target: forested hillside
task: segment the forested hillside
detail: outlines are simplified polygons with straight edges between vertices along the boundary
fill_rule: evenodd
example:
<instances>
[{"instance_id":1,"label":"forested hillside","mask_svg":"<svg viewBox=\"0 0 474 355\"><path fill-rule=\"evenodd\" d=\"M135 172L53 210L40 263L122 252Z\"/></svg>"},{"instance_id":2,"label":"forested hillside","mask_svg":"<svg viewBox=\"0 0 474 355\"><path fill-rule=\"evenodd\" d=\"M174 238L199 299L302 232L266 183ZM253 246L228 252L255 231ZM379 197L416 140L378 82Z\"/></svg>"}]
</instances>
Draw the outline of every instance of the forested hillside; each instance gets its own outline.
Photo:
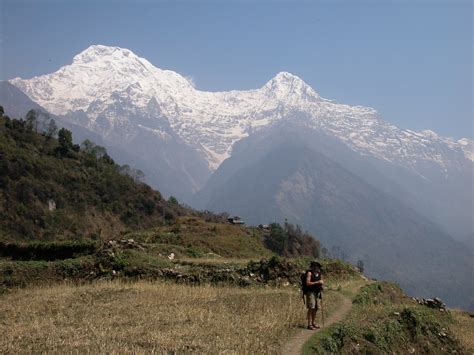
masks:
<instances>
[{"instance_id":1,"label":"forested hillside","mask_svg":"<svg viewBox=\"0 0 474 355\"><path fill-rule=\"evenodd\" d=\"M73 143L71 132L65 129L58 129L54 121L48 117L38 116L34 111L30 111L24 120L12 119L5 115L2 107L0 122L0 226L1 238L5 240L50 240L84 238L105 238L131 228L144 228L169 221L180 215L191 214L192 210L182 207L173 198L166 202L161 194L142 182L143 174L138 170L115 164L104 148L86 140L80 145Z\"/></svg>"},{"instance_id":2,"label":"forested hillside","mask_svg":"<svg viewBox=\"0 0 474 355\"><path fill-rule=\"evenodd\" d=\"M319 256L320 243L299 227L286 223L283 227L276 223L271 224L270 229L225 226L228 222L226 213L218 215L205 211L197 211L182 205L172 196L166 201L160 193L142 182L143 173L126 165L117 165L104 148L88 140L74 145L71 132L64 128L58 129L54 120L46 114L33 110L29 111L25 119L10 119L0 108L0 241L48 242L52 241L88 239L103 241L125 237L132 237L136 240L166 244L166 249L177 251L184 247L193 249L190 253L187 249L184 255L201 255L208 252L217 252L229 256L255 255L266 256L272 253L294 257L307 255ZM190 223L196 227L183 228ZM253 238L241 238L250 234ZM35 253L39 253L38 248L34 247Z\"/></svg>"}]
</instances>

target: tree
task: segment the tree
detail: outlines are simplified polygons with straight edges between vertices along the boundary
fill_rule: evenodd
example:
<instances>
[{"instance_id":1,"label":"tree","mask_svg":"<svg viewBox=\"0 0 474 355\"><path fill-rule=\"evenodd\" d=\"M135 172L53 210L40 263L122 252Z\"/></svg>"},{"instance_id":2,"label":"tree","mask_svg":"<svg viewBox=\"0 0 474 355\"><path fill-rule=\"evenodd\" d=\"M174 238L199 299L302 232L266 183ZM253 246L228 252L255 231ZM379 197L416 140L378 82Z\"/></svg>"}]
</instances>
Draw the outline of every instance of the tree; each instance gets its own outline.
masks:
<instances>
[{"instance_id":1,"label":"tree","mask_svg":"<svg viewBox=\"0 0 474 355\"><path fill-rule=\"evenodd\" d=\"M307 232L303 232L301 226L292 224L285 220L284 227L277 223L273 223L269 225L270 232L264 241L267 248L280 255L287 257L297 257L306 256L319 257L320 253L320 242L317 240Z\"/></svg>"},{"instance_id":2,"label":"tree","mask_svg":"<svg viewBox=\"0 0 474 355\"><path fill-rule=\"evenodd\" d=\"M131 177L135 182L143 182L145 177L145 174L139 169L134 169L129 166L130 165L125 164L119 167L119 172L124 175ZM107 153L106 156L108 157Z\"/></svg>"},{"instance_id":3,"label":"tree","mask_svg":"<svg viewBox=\"0 0 474 355\"><path fill-rule=\"evenodd\" d=\"M277 223L273 223L269 225L270 229L270 235L266 238L265 243L268 248L272 251L280 255L282 255L286 252L288 239L285 230Z\"/></svg>"},{"instance_id":4,"label":"tree","mask_svg":"<svg viewBox=\"0 0 474 355\"><path fill-rule=\"evenodd\" d=\"M36 110L30 109L26 115L26 128L29 130L34 130L36 133L37 131L37 122L38 124L37 115L35 111Z\"/></svg>"},{"instance_id":5,"label":"tree","mask_svg":"<svg viewBox=\"0 0 474 355\"><path fill-rule=\"evenodd\" d=\"M362 273L364 272L364 264L362 260L358 260L357 263L357 268L361 274Z\"/></svg>"},{"instance_id":6,"label":"tree","mask_svg":"<svg viewBox=\"0 0 474 355\"><path fill-rule=\"evenodd\" d=\"M173 205L179 205L179 203L177 199L173 196L170 196L168 200L169 203Z\"/></svg>"},{"instance_id":7,"label":"tree","mask_svg":"<svg viewBox=\"0 0 474 355\"><path fill-rule=\"evenodd\" d=\"M113 159L109 156L105 147L96 144L88 139L87 139L82 142L81 146L84 152L88 153L94 157L98 160L102 160L107 163L114 164ZM123 165L125 166L120 167L121 174L130 175L131 168L127 165Z\"/></svg>"},{"instance_id":8,"label":"tree","mask_svg":"<svg viewBox=\"0 0 474 355\"><path fill-rule=\"evenodd\" d=\"M132 169L132 178L133 178L135 182L143 182L145 178L145 174L139 169Z\"/></svg>"},{"instance_id":9,"label":"tree","mask_svg":"<svg viewBox=\"0 0 474 355\"><path fill-rule=\"evenodd\" d=\"M54 119L51 119L48 124L45 130L45 135L47 140L48 140L53 137L58 133L58 128Z\"/></svg>"},{"instance_id":10,"label":"tree","mask_svg":"<svg viewBox=\"0 0 474 355\"><path fill-rule=\"evenodd\" d=\"M96 144L88 139L87 139L83 141L81 145L82 149L87 153L91 153L96 145Z\"/></svg>"},{"instance_id":11,"label":"tree","mask_svg":"<svg viewBox=\"0 0 474 355\"><path fill-rule=\"evenodd\" d=\"M131 168L128 164L124 164L124 165L119 166L119 173L123 175L130 176L131 176Z\"/></svg>"},{"instance_id":12,"label":"tree","mask_svg":"<svg viewBox=\"0 0 474 355\"><path fill-rule=\"evenodd\" d=\"M72 132L64 128L61 128L58 133L58 137L59 147L56 148L56 151L62 156L67 156L71 149L78 150L73 144L72 139Z\"/></svg>"},{"instance_id":13,"label":"tree","mask_svg":"<svg viewBox=\"0 0 474 355\"><path fill-rule=\"evenodd\" d=\"M73 144L72 139L72 132L64 128L61 128L58 133L58 141L61 147L67 148L71 148Z\"/></svg>"}]
</instances>

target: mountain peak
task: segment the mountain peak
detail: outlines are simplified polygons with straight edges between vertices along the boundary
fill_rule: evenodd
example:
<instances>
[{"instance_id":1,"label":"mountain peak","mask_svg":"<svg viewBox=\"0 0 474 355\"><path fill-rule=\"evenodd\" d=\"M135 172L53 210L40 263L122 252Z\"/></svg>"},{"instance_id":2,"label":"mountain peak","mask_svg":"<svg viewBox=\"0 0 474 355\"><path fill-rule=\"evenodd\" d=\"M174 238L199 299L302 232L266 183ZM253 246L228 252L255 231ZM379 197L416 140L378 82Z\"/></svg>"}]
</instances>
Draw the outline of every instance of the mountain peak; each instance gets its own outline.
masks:
<instances>
[{"instance_id":1,"label":"mountain peak","mask_svg":"<svg viewBox=\"0 0 474 355\"><path fill-rule=\"evenodd\" d=\"M280 72L273 78L273 80L282 81L303 81L302 79L295 75L291 73L284 71Z\"/></svg>"},{"instance_id":2,"label":"mountain peak","mask_svg":"<svg viewBox=\"0 0 474 355\"><path fill-rule=\"evenodd\" d=\"M92 62L105 57L111 57L115 60L122 58L122 59L127 58L133 59L138 58L133 52L127 49L116 47L101 45L92 45L72 58L74 64L84 64Z\"/></svg>"},{"instance_id":3,"label":"mountain peak","mask_svg":"<svg viewBox=\"0 0 474 355\"><path fill-rule=\"evenodd\" d=\"M290 96L297 95L301 97L308 98L319 98L319 95L306 83L302 79L297 76L293 74L288 72L283 71L280 72L264 85L264 89L268 91L273 92L277 97L282 98L286 96Z\"/></svg>"},{"instance_id":4,"label":"mountain peak","mask_svg":"<svg viewBox=\"0 0 474 355\"><path fill-rule=\"evenodd\" d=\"M267 84L279 85L281 86L302 85L307 85L302 79L297 76L293 74L288 72L282 71L275 75Z\"/></svg>"}]
</instances>

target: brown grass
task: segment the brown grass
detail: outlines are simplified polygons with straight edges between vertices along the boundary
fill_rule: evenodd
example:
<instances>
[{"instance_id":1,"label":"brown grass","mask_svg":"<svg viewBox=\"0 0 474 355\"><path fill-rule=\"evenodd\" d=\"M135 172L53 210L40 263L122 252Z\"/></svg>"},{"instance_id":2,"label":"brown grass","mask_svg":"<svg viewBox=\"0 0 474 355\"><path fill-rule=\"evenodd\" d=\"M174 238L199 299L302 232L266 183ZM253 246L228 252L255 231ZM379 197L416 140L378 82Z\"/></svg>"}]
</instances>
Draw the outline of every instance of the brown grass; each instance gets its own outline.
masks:
<instances>
[{"instance_id":1,"label":"brown grass","mask_svg":"<svg viewBox=\"0 0 474 355\"><path fill-rule=\"evenodd\" d=\"M201 257L220 258L238 258L251 259L273 256L272 252L264 247L262 240L262 232L254 228L247 228L243 226L219 223L206 222L195 217L179 217L173 225L159 226L150 231L130 233L126 236L147 243L152 243L159 246L164 252L173 251L181 257L185 257L182 251L176 250L175 246L180 246L186 248L192 248L202 253Z\"/></svg>"},{"instance_id":2,"label":"brown grass","mask_svg":"<svg viewBox=\"0 0 474 355\"><path fill-rule=\"evenodd\" d=\"M0 353L36 352L111 352L148 352L249 353L277 353L281 343L295 331L295 327L303 325L305 311L296 289L253 288L248 289L204 286L194 287L161 282L156 283L144 282L130 283L103 282L82 286L60 285L47 288L33 288L18 290L0 296Z\"/></svg>"},{"instance_id":3,"label":"brown grass","mask_svg":"<svg viewBox=\"0 0 474 355\"><path fill-rule=\"evenodd\" d=\"M377 282L367 282L367 287L362 288L355 297L351 310L340 324L332 326L316 334L305 344L303 354L355 353L386 354L424 353L442 354L455 353L459 354L472 353L474 322L466 312L453 311L454 323L450 313L443 313L416 304L394 285L381 281ZM355 291L361 284L360 280L352 283L348 283L339 292L347 296L354 296Z\"/></svg>"},{"instance_id":4,"label":"brown grass","mask_svg":"<svg viewBox=\"0 0 474 355\"><path fill-rule=\"evenodd\" d=\"M474 354L474 318L470 316L469 312L458 310L451 310L454 318L454 322L450 327L453 332L459 340L466 348L470 354Z\"/></svg>"}]
</instances>

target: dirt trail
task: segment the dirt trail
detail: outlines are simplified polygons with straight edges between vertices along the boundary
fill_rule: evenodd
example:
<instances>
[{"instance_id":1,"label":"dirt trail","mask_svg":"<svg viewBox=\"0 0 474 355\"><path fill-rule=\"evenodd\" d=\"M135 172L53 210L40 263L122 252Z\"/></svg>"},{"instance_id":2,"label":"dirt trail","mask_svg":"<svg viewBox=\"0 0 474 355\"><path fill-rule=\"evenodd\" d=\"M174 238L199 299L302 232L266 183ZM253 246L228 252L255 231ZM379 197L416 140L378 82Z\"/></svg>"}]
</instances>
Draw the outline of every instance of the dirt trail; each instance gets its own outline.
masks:
<instances>
[{"instance_id":1,"label":"dirt trail","mask_svg":"<svg viewBox=\"0 0 474 355\"><path fill-rule=\"evenodd\" d=\"M302 329L289 340L283 347L281 351L282 355L300 355L302 351L303 347L306 341L308 341L311 336L315 334L315 331L313 330ZM325 321L325 327L327 327L334 323L341 321L346 315L350 310L352 306L352 300L348 297L340 293L342 299L341 303L338 307Z\"/></svg>"}]
</instances>

